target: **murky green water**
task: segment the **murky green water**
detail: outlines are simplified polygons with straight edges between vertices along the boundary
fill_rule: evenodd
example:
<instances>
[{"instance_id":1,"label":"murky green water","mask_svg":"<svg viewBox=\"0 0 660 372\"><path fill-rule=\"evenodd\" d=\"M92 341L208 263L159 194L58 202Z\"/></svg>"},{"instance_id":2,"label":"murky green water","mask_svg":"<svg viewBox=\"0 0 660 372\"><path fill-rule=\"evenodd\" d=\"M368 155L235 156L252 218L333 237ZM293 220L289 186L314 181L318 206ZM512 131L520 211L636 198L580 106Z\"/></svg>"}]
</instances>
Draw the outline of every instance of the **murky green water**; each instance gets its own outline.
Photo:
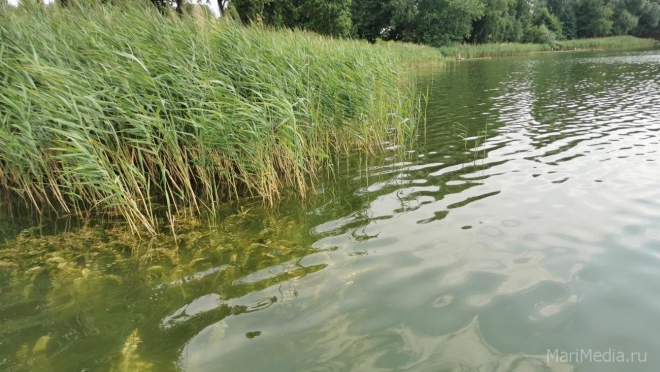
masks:
<instances>
[{"instance_id":1,"label":"murky green water","mask_svg":"<svg viewBox=\"0 0 660 372\"><path fill-rule=\"evenodd\" d=\"M465 61L421 74L424 82L431 81L426 137L410 157L345 163L338 170L338 186L320 187L318 197L303 206L294 201L268 212L253 204L215 228L192 227L180 239L180 250L173 252L172 243L142 242L140 260L116 236L101 229L74 229L50 238L33 238L39 230L27 230L17 237L11 220L1 224L9 240L0 256L0 371L519 371L658 371L660 362L660 52L566 53L528 57Z\"/></svg>"}]
</instances>

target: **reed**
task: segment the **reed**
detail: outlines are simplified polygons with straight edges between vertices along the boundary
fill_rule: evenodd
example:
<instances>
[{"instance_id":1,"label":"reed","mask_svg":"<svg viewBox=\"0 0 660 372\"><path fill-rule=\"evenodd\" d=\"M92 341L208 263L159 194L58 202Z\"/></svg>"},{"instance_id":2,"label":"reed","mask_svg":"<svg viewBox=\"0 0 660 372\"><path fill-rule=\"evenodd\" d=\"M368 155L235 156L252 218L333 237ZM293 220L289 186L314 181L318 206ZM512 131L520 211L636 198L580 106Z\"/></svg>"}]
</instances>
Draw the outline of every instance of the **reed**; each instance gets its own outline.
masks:
<instances>
[{"instance_id":1,"label":"reed","mask_svg":"<svg viewBox=\"0 0 660 372\"><path fill-rule=\"evenodd\" d=\"M397 56L384 48L375 48L365 42L334 39L300 31L274 30L240 26L229 21L162 15L147 3L114 1L112 5L92 6L75 3L71 9L43 8L27 2L19 8L0 7L0 191L9 205L15 198L42 213L54 212L77 214L90 211L122 214L133 229L157 233L160 218L165 216L173 227L176 212L185 208L215 210L224 200L241 196L258 196L270 204L288 189L304 196L320 168L331 165L333 156L357 148L371 151L382 142L401 143L412 135L420 105L408 80L397 75Z\"/></svg>"},{"instance_id":2,"label":"reed","mask_svg":"<svg viewBox=\"0 0 660 372\"><path fill-rule=\"evenodd\" d=\"M526 54L542 52L551 50L550 46L546 44L499 43L491 43L487 44L460 44L438 48L443 56L449 58L456 58L460 59L467 58L479 58L522 55Z\"/></svg>"},{"instance_id":3,"label":"reed","mask_svg":"<svg viewBox=\"0 0 660 372\"><path fill-rule=\"evenodd\" d=\"M482 58L506 56L514 56L545 52L565 50L618 49L643 48L651 48L658 45L658 42L652 39L646 39L629 36L611 37L557 41L554 45L544 44L522 43L505 43L475 44L460 44L439 48L442 55L446 58Z\"/></svg>"},{"instance_id":4,"label":"reed","mask_svg":"<svg viewBox=\"0 0 660 372\"><path fill-rule=\"evenodd\" d=\"M406 68L427 67L444 63L445 58L439 49L431 46L403 42L385 41L379 40L376 45L379 48L384 49L394 55L399 63Z\"/></svg>"},{"instance_id":5,"label":"reed","mask_svg":"<svg viewBox=\"0 0 660 372\"><path fill-rule=\"evenodd\" d=\"M650 48L658 46L658 41L647 38L639 38L631 36L618 36L616 37L596 38L567 40L557 42L559 48L567 50L576 49L623 49L646 48Z\"/></svg>"}]
</instances>

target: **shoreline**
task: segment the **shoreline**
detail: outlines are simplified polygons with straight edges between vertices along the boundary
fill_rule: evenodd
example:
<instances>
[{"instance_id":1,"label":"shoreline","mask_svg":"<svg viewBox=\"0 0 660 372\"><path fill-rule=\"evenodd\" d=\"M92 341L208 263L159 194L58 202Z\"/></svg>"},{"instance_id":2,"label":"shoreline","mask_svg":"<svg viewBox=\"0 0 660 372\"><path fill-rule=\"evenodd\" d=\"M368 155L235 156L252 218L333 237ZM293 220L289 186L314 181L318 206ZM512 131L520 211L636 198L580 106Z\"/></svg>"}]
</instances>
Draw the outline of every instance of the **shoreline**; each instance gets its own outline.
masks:
<instances>
[{"instance_id":1,"label":"shoreline","mask_svg":"<svg viewBox=\"0 0 660 372\"><path fill-rule=\"evenodd\" d=\"M652 50L656 47L624 47L622 48L616 47L612 48L589 48L567 49L558 50L542 51L537 51L521 52L517 54L492 55L481 57L472 57L462 58L458 59L450 57L444 57L452 61L473 60L477 60L497 58L508 57L518 57L536 55L541 54L564 53L575 52L604 51L615 51L632 50L630 51L639 50Z\"/></svg>"},{"instance_id":2,"label":"shoreline","mask_svg":"<svg viewBox=\"0 0 660 372\"><path fill-rule=\"evenodd\" d=\"M406 68L420 68L441 65L447 62L471 59L487 59L497 57L510 57L549 53L564 52L619 50L651 49L660 47L660 42L653 39L644 39L631 36L615 36L613 37L569 40L557 42L554 48L548 44L515 43L483 44L464 44L441 47L434 47L416 44L399 42L377 42L376 46L384 48L394 53L398 58L398 62Z\"/></svg>"},{"instance_id":3,"label":"shoreline","mask_svg":"<svg viewBox=\"0 0 660 372\"><path fill-rule=\"evenodd\" d=\"M554 45L546 44L526 44L514 43L458 45L438 48L445 58L454 58L459 57L463 59L485 57L508 56L519 56L540 53L546 53L576 51L586 51L626 49L641 49L658 47L660 42L652 39L646 39L629 36L612 36L614 37L568 40L556 42Z\"/></svg>"}]
</instances>

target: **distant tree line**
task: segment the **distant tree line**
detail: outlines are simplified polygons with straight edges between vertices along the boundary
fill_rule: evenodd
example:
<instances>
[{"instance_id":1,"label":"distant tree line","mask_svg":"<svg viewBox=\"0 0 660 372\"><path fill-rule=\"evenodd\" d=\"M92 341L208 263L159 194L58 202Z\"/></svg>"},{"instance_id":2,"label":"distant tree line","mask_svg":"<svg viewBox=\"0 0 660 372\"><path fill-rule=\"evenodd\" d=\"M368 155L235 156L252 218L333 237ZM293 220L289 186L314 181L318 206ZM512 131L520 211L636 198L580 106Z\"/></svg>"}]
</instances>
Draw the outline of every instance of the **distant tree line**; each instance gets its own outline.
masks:
<instances>
[{"instance_id":1,"label":"distant tree line","mask_svg":"<svg viewBox=\"0 0 660 372\"><path fill-rule=\"evenodd\" d=\"M253 23L274 27L301 28L332 36L362 38L374 43L377 39L403 41L438 46L462 42L481 43L502 42L547 43L551 44L558 40L619 35L644 35L659 30L660 10L660 0L230 0L201 0L217 2L222 14L229 12L246 24ZM159 8L172 7L181 13L184 6L184 0L149 0ZM64 4L69 0L58 0Z\"/></svg>"},{"instance_id":2,"label":"distant tree line","mask_svg":"<svg viewBox=\"0 0 660 372\"><path fill-rule=\"evenodd\" d=\"M617 35L642 35L657 29L660 18L660 3L655 0L419 0L234 0L229 3L243 22L258 22L275 27L304 28L328 35L364 38L372 42L378 39L397 40L440 46L460 42L526 42L551 43L556 40Z\"/></svg>"}]
</instances>

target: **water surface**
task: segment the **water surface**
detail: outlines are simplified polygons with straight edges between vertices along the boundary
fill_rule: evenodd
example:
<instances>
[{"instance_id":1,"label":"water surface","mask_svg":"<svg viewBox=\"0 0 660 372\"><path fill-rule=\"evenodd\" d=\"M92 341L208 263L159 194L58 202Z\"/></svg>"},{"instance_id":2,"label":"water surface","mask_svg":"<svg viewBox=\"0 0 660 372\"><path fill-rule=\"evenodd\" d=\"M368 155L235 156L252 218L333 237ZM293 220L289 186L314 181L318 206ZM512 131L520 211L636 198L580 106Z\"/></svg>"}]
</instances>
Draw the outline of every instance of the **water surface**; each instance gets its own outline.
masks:
<instances>
[{"instance_id":1,"label":"water surface","mask_svg":"<svg viewBox=\"0 0 660 372\"><path fill-rule=\"evenodd\" d=\"M137 259L118 243L113 251L86 249L113 240L102 231L69 234L54 241L30 240L31 229L18 237L35 260L14 264L5 255L0 262L0 370L110 371L656 371L660 369L660 55L657 51L636 52L564 53L452 63L420 74L422 85L430 85L426 128L422 128L418 146L403 159L393 151L388 159L354 159L337 167L337 183L318 187L319 195L303 205L298 201L285 202L274 212L252 205L215 228L193 227L177 254L150 254L151 259ZM628 363L596 362L593 352L608 352L634 359ZM592 356L564 361L548 358L548 352L592 352ZM71 248L58 254L58 244Z\"/></svg>"}]
</instances>

